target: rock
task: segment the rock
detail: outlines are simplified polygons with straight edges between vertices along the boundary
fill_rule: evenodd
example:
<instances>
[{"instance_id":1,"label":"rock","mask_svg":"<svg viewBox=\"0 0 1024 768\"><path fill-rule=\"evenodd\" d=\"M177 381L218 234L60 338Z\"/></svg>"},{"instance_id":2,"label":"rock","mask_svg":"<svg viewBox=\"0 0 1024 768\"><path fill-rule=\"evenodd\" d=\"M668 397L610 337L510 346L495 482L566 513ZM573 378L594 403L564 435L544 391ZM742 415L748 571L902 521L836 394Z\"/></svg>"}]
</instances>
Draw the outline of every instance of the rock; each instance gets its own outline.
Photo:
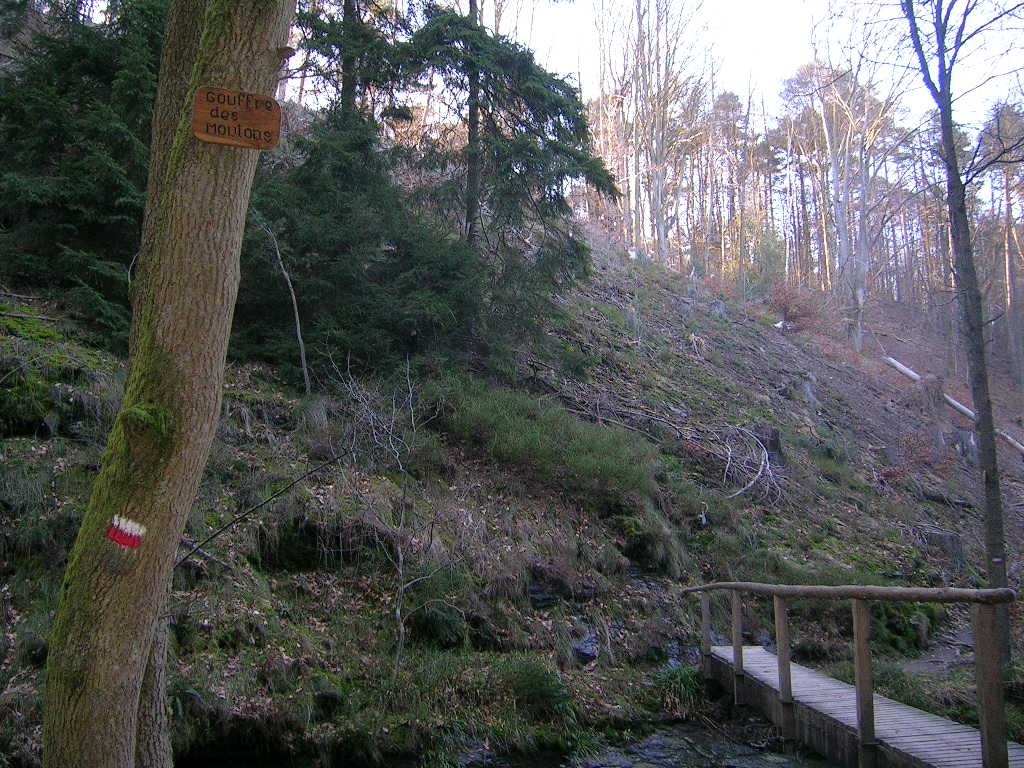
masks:
<instances>
[{"instance_id":1,"label":"rock","mask_svg":"<svg viewBox=\"0 0 1024 768\"><path fill-rule=\"evenodd\" d=\"M573 585L572 592L573 600L577 602L588 602L592 600L598 595L599 589L597 585L587 581L580 581Z\"/></svg>"},{"instance_id":2,"label":"rock","mask_svg":"<svg viewBox=\"0 0 1024 768\"><path fill-rule=\"evenodd\" d=\"M918 531L927 543L944 551L958 571L962 571L965 566L962 538L960 534L929 524L916 527Z\"/></svg>"},{"instance_id":3,"label":"rock","mask_svg":"<svg viewBox=\"0 0 1024 768\"><path fill-rule=\"evenodd\" d=\"M727 308L724 301L717 299L710 304L710 312L724 319L728 319Z\"/></svg>"},{"instance_id":4,"label":"rock","mask_svg":"<svg viewBox=\"0 0 1024 768\"><path fill-rule=\"evenodd\" d=\"M533 583L528 588L528 597L533 607L538 608L546 608L552 606L559 601L559 596L549 591L539 584Z\"/></svg>"},{"instance_id":5,"label":"rock","mask_svg":"<svg viewBox=\"0 0 1024 768\"><path fill-rule=\"evenodd\" d=\"M578 661L584 665L588 664L596 660L600 653L600 642L596 633L592 631L588 631L583 638L573 642L573 650Z\"/></svg>"}]
</instances>

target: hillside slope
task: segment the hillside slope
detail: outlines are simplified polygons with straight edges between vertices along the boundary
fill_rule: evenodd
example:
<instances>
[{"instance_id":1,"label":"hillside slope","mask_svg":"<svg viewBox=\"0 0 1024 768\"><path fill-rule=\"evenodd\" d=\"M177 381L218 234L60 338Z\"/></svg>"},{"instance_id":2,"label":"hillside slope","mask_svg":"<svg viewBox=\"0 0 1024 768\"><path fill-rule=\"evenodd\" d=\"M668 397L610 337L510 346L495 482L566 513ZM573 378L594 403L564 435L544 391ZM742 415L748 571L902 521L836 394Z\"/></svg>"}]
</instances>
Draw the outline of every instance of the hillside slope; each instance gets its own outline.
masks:
<instances>
[{"instance_id":1,"label":"hillside slope","mask_svg":"<svg viewBox=\"0 0 1024 768\"><path fill-rule=\"evenodd\" d=\"M387 381L358 381L342 370L320 371L324 391L303 399L259 365L234 366L229 372L223 418L182 548L171 613L171 700L178 765L204 765L214 758L287 764L449 765L467 746L485 744L491 751L583 750L620 729L705 711L691 657L699 621L679 590L689 584L725 578L808 583L977 584L981 529L973 467L951 447L935 446L933 416L914 389L872 358L854 359L827 335L780 332L769 309L727 301L652 265L630 260L596 236L593 279L560 300L563 317L546 322L537 338L475 376L421 361ZM39 765L40 696L48 627L66 557L119 395L124 363L83 343L82 329L62 317L58 303L10 297L0 308L0 591L0 766ZM913 654L964 619L923 606L876 607L876 644L881 652ZM798 656L839 662L840 675L850 623L844 606L798 605L792 610ZM913 682L891 664L878 677L971 716L964 674ZM1019 587L1024 480L1010 455L1007 488L1012 578ZM769 608L747 605L750 641L770 633ZM1022 714L1014 708L1012 728L1024 730ZM716 628L726 630L724 604Z\"/></svg>"}]
</instances>

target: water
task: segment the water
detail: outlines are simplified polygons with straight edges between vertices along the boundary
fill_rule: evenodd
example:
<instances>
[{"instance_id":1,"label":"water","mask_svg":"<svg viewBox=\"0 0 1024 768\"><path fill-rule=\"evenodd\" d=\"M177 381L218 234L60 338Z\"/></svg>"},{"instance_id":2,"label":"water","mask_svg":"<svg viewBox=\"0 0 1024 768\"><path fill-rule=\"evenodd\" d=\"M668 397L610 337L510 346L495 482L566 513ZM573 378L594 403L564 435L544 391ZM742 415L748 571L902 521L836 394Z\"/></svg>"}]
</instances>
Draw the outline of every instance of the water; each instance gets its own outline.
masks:
<instances>
[{"instance_id":1,"label":"water","mask_svg":"<svg viewBox=\"0 0 1024 768\"><path fill-rule=\"evenodd\" d=\"M540 755L512 758L489 755L468 756L463 768L706 768L710 765L725 768L833 768L833 764L797 755L773 753L759 745L753 745L734 740L724 734L698 726L684 724L661 729L641 740L625 746L608 748L588 757L569 760L553 755Z\"/></svg>"},{"instance_id":2,"label":"water","mask_svg":"<svg viewBox=\"0 0 1024 768\"><path fill-rule=\"evenodd\" d=\"M710 768L834 768L834 764L797 755L779 754L767 750L767 742L758 744L756 732L754 737L732 738L723 731L697 725L681 724L660 729L646 737L618 747L609 747L587 757L570 759L556 753L546 753L511 756L498 755L482 749L468 751L460 761L461 768ZM281 755L272 755L235 745L234 750L230 747L185 758L175 763L180 768L308 768L309 761ZM390 764L389 768L415 768L416 760ZM352 768L350 761L337 763L338 768Z\"/></svg>"}]
</instances>

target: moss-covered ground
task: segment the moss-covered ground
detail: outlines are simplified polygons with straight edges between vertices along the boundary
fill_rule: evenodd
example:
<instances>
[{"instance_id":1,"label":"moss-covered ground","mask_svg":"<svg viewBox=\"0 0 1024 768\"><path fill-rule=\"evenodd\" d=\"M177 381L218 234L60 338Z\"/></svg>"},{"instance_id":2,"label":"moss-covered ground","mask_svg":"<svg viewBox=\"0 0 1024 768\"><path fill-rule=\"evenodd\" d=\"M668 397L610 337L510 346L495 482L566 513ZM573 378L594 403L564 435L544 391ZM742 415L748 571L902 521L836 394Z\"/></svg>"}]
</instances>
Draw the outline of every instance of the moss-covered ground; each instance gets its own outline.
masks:
<instances>
[{"instance_id":1,"label":"moss-covered ground","mask_svg":"<svg viewBox=\"0 0 1024 768\"><path fill-rule=\"evenodd\" d=\"M970 467L956 455L927 453L914 437L927 432L927 419L908 402L899 382L819 350L822 340L777 332L765 305L730 302L673 274L608 252L597 252L595 278L562 300L564 314L492 374L403 373L393 381L359 381L335 372L316 395L302 397L261 365L234 365L229 369L222 419L180 554L227 526L177 567L171 610L170 699L175 747L182 765L222 753L261 755L302 765L452 765L462 750L483 744L495 751L584 751L628 728L635 732L667 718L696 717L705 707L691 664L699 623L695 603L679 594L687 584L728 579L797 583L976 584L980 525ZM89 346L76 326L36 301L0 305L0 648L0 766L38 766L43 676L48 632L64 562L79 521L123 387L123 361ZM883 664L879 678L894 691L920 692L894 669L963 617L924 606L875 607L875 644ZM791 607L797 652L804 659L843 664L851 629L846 606L796 603ZM936 683L946 694L925 697L948 713L972 718L965 683L955 673ZM770 605L748 604L745 632L752 643L771 634ZM928 536L937 527L960 538L962 560ZM1022 737L1020 702L1014 698L1010 725ZM1017 563L1020 526L1012 523L1010 544ZM725 604L716 606L716 629L726 632Z\"/></svg>"}]
</instances>

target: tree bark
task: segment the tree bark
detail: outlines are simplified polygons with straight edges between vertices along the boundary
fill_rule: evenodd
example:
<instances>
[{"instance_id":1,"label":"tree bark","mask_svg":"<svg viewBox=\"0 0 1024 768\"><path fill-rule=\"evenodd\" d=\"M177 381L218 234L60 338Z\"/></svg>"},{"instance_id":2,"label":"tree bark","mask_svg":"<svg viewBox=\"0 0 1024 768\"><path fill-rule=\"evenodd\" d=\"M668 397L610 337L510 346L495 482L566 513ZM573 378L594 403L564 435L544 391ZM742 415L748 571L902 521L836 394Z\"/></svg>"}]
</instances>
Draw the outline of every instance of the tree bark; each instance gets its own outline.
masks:
<instances>
[{"instance_id":1,"label":"tree bark","mask_svg":"<svg viewBox=\"0 0 1024 768\"><path fill-rule=\"evenodd\" d=\"M992 404L989 389L987 351L984 339L985 325L983 299L974 262L969 218L966 203L966 190L959 172L955 151L953 123L950 114L949 123L943 113L943 127L944 163L948 174L947 201L950 219L954 261L954 277L958 289L964 325L969 376L979 442L979 461L984 489L986 569L989 586L999 588L1007 586L1003 513ZM1001 616L1001 623L1008 621L1004 611ZM1008 623L1002 633L1008 639Z\"/></svg>"},{"instance_id":2,"label":"tree bark","mask_svg":"<svg viewBox=\"0 0 1024 768\"><path fill-rule=\"evenodd\" d=\"M342 114L349 118L355 114L357 98L357 60L356 41L361 20L355 0L344 0L342 24L343 36L343 46L341 58L341 90L340 94Z\"/></svg>"},{"instance_id":3,"label":"tree bark","mask_svg":"<svg viewBox=\"0 0 1024 768\"><path fill-rule=\"evenodd\" d=\"M166 659L169 636L169 617L166 610L158 620L144 674L139 705L136 750L136 768L173 768L173 757L170 730L170 713L166 693Z\"/></svg>"},{"instance_id":4,"label":"tree bark","mask_svg":"<svg viewBox=\"0 0 1024 768\"><path fill-rule=\"evenodd\" d=\"M1011 191L1012 183L1012 172L1008 166L1003 173L1005 218L1004 227L1004 267L1006 324L1013 380L1017 392L1024 392L1024 345L1022 341L1020 300L1016 264L1019 256L1012 251L1016 233Z\"/></svg>"},{"instance_id":5,"label":"tree bark","mask_svg":"<svg viewBox=\"0 0 1024 768\"><path fill-rule=\"evenodd\" d=\"M465 201L466 229L466 244L474 248L477 238L480 200L481 170L479 98L480 98L480 74L470 54L467 63L468 98L467 133L467 175ZM469 15L474 25L479 23L479 13L477 0L469 0Z\"/></svg>"},{"instance_id":6,"label":"tree bark","mask_svg":"<svg viewBox=\"0 0 1024 768\"><path fill-rule=\"evenodd\" d=\"M968 5L962 10L960 19L951 21L953 7L946 8L943 0L935 0L930 21L935 49L934 76L928 60L913 0L901 0L901 6L910 27L911 40L925 83L938 109L941 135L941 156L946 178L946 201L953 258L953 273L963 320L970 386L976 418L976 429L979 445L979 462L984 493L986 573L989 586L993 588L1007 587L1006 555L1003 512L992 404L989 387L983 298L974 261L972 235L967 205L967 191L958 158L951 83L954 65L962 50L961 43L972 6ZM998 612L1004 664L1010 660L1009 613L1004 605ZM956 31L950 41L951 30Z\"/></svg>"},{"instance_id":7,"label":"tree bark","mask_svg":"<svg viewBox=\"0 0 1024 768\"><path fill-rule=\"evenodd\" d=\"M219 415L225 355L238 283L241 240L257 151L202 143L191 136L189 98L200 84L273 94L292 16L292 0L175 0L171 5L155 110L150 180L140 256L140 275L133 288L133 319L126 389L68 566L50 640L44 714L44 753L48 767L129 768L136 764L143 673L159 686L159 669L145 670L160 661L162 641L155 631L165 610L174 557L205 463Z\"/></svg>"}]
</instances>

